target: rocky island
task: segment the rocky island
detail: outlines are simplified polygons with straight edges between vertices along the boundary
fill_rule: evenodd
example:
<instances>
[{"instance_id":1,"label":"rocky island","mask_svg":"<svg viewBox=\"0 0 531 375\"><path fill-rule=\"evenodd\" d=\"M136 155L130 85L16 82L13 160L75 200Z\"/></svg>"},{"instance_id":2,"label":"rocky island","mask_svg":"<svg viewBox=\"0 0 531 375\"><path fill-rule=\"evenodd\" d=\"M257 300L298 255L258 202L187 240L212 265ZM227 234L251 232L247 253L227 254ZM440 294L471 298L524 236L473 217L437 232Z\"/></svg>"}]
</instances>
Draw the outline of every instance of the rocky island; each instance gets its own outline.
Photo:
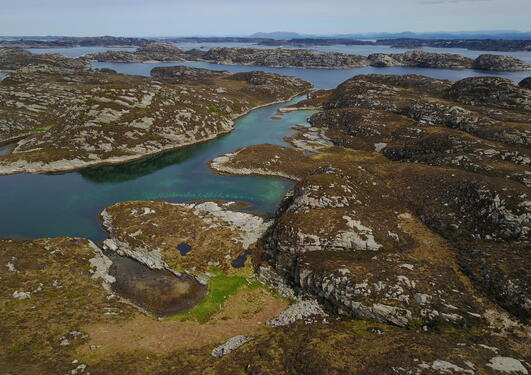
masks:
<instances>
[{"instance_id":1,"label":"rocky island","mask_svg":"<svg viewBox=\"0 0 531 375\"><path fill-rule=\"evenodd\" d=\"M484 55L474 60L457 55L413 51L402 54L359 56L299 50L218 49L185 52L169 44L144 44L135 52L106 52L78 59L33 54L19 49L0 49L0 65L14 71L0 80L0 144L11 144L9 151L0 155L0 174L65 172L97 165L117 164L205 141L233 131L235 119L258 107L283 102L308 92L306 99L278 110L279 119L290 111L311 110L307 125L297 125L284 144L252 145L213 157L208 166L219 175L277 176L294 182L273 215L250 210L250 203L219 199L176 203L159 200L122 201L97 207L104 236L99 242L77 236L25 240L0 238L1 322L0 372L8 374L399 374L529 375L531 299L529 292L531 205L531 86L529 77L518 83L498 77L478 77L452 81L416 75L357 75L330 90L311 91L313 85L301 79L257 71L233 73L180 66L153 68L150 77L123 75L109 69L87 70L87 61L97 59L120 62L173 61L199 59L227 64L334 68L372 65L495 70L528 69L522 62L502 56ZM98 177L101 169L79 175Z\"/></svg>"},{"instance_id":2,"label":"rocky island","mask_svg":"<svg viewBox=\"0 0 531 375\"><path fill-rule=\"evenodd\" d=\"M48 65L62 68L75 69L84 69L90 67L90 61L85 58L69 58L59 54L32 54L31 52L18 48L0 48L0 71L13 71L29 65Z\"/></svg>"},{"instance_id":3,"label":"rocky island","mask_svg":"<svg viewBox=\"0 0 531 375\"><path fill-rule=\"evenodd\" d=\"M7 342L0 354L0 368L21 373L161 374L174 373L435 374L528 374L530 300L529 291L530 165L530 133L531 93L525 86L496 77L469 78L455 82L419 76L359 75L344 82L335 89L312 92L306 100L283 109L315 108L308 125L285 139L291 146L260 144L215 157L209 164L219 174L283 176L296 182L273 217L267 218L247 212L245 203L221 201L177 203L142 201L118 203L104 209L99 216L108 236L100 246L84 238L66 238L0 241L3 319L0 328ZM65 73L33 67L9 76L6 83L11 90L45 78L46 86L64 90L63 81L84 93L93 82L113 90L90 97L91 105L113 101L110 108L133 111L133 103L145 103L144 95L134 102L133 93L149 94L154 86L159 86L152 100L171 101L170 92L184 91L216 99L210 84L223 89L226 98L249 91L269 101L276 90L309 90L307 82L259 72L233 74L180 67L154 69L152 80L99 72ZM157 313L168 301L193 292L200 296L193 306L166 319ZM163 271L182 280L176 285L164 281L165 288L150 288L153 279L130 273L132 259L147 268L140 275ZM84 125L77 133L93 126L106 130L109 124ZM115 133L98 133L104 141ZM116 137L114 146L126 142ZM116 91L127 86L127 95Z\"/></svg>"},{"instance_id":4,"label":"rocky island","mask_svg":"<svg viewBox=\"0 0 531 375\"><path fill-rule=\"evenodd\" d=\"M367 57L336 52L325 52L313 50L295 49L271 49L228 47L216 47L205 51L196 49L187 51L182 50L170 43L149 43L139 47L135 52L123 51L109 51L83 56L87 59L104 62L164 62L205 61L228 65L265 66L271 67L296 68L346 69L371 66L378 67L400 66L407 67L416 67L440 69L472 69L496 71L519 71L530 70L531 66L523 61L509 56L485 54L473 59L456 54L444 53L434 53L422 51L410 51L399 54L372 54Z\"/></svg>"},{"instance_id":5,"label":"rocky island","mask_svg":"<svg viewBox=\"0 0 531 375\"><path fill-rule=\"evenodd\" d=\"M200 59L221 64L235 65L250 65L280 67L323 68L335 68L344 69L367 66L382 67L394 66L415 67L442 69L473 69L507 71L531 70L531 66L523 61L511 57L496 55L481 55L475 60L457 54L441 53L433 53L421 51L410 51L399 54L372 54L367 57L356 55L351 55L335 52L325 52L310 50L272 49L234 48L213 48L208 51L196 51L190 54Z\"/></svg>"},{"instance_id":6,"label":"rocky island","mask_svg":"<svg viewBox=\"0 0 531 375\"><path fill-rule=\"evenodd\" d=\"M186 61L186 55L184 51L169 43L154 42L152 43L148 43L139 47L133 52L111 50L94 54L87 55L86 58L97 61L110 62L119 62L123 63L138 62L152 62L156 61L163 62L179 62Z\"/></svg>"},{"instance_id":7,"label":"rocky island","mask_svg":"<svg viewBox=\"0 0 531 375\"><path fill-rule=\"evenodd\" d=\"M14 72L0 81L0 143L15 142L12 151L0 157L0 174L53 172L72 170L94 165L120 163L207 140L231 131L236 118L257 107L288 100L312 89L311 84L300 79L261 72L239 73L235 74L183 67L157 68L154 73L157 79L123 75L105 71L101 72L60 68L48 65L31 65Z\"/></svg>"}]
</instances>

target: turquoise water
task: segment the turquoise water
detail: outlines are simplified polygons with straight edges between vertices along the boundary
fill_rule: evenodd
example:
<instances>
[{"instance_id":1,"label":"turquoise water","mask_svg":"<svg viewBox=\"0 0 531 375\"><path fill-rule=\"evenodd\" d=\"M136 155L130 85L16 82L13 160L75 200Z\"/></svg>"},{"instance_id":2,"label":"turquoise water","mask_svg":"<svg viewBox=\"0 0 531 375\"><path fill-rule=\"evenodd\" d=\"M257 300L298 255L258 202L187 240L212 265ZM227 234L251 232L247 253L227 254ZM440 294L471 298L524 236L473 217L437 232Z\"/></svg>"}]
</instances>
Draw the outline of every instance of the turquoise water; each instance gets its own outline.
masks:
<instances>
[{"instance_id":1,"label":"turquoise water","mask_svg":"<svg viewBox=\"0 0 531 375\"><path fill-rule=\"evenodd\" d=\"M168 152L137 162L120 165L86 169L81 171L56 175L35 175L23 174L0 177L0 211L4 213L0 221L0 236L19 238L53 237L62 235L87 237L97 241L105 237L97 219L99 212L107 206L118 202L134 200L165 200L175 202L206 199L240 200L250 202L253 210L270 214L274 212L280 199L291 185L289 181L275 178L244 176L215 176L207 166L207 161L218 155L247 145L264 143L283 144L282 138L292 132L291 127L296 124L304 124L311 112L306 111L289 113L281 116L282 120L271 120L281 104L256 110L238 120L235 131L214 140L175 151Z\"/></svg>"},{"instance_id":2,"label":"turquoise water","mask_svg":"<svg viewBox=\"0 0 531 375\"><path fill-rule=\"evenodd\" d=\"M276 178L245 176L215 176L206 165L207 161L220 154L245 146L264 143L283 144L282 138L292 132L291 126L305 122L311 112L293 112L282 115L282 120L270 120L281 105L275 105L254 111L237 121L235 131L211 141L175 151L165 153L137 162L114 166L102 167L58 175L31 175L25 174L0 177L0 209L3 214L0 220L0 236L19 238L49 237L63 235L85 237L100 241L104 235L97 219L99 212L107 206L119 202L133 200L165 200L176 202L203 199L243 200L252 204L251 209L271 214L275 210L279 201L291 185L288 181ZM228 66L194 61L185 65L221 70L240 71L261 70L300 77L312 82L317 88L331 88L357 74L377 73L394 74L423 74L430 77L456 80L486 73L469 70L450 70L407 68L364 68L341 70L272 68L241 66ZM145 75L155 66L176 65L176 63L132 64L94 63L95 68L108 67L123 73ZM516 73L492 74L516 80L522 79L528 74L516 71ZM7 149L1 148L0 153Z\"/></svg>"}]
</instances>

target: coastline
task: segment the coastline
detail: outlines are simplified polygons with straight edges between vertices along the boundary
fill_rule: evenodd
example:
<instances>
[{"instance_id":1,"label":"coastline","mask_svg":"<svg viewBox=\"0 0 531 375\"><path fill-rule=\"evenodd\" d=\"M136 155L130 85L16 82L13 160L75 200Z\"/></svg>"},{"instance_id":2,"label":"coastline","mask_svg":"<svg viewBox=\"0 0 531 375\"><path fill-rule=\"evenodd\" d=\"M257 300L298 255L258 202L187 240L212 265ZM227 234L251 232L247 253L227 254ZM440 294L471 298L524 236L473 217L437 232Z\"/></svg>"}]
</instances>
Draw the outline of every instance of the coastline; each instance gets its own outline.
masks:
<instances>
[{"instance_id":1,"label":"coastline","mask_svg":"<svg viewBox=\"0 0 531 375\"><path fill-rule=\"evenodd\" d=\"M83 161L78 159L52 162L47 164L58 163L68 163L69 165L54 167L50 168L40 167L21 169L24 167L18 167L0 166L0 176L19 174L58 174L77 171L82 169L106 165L114 165L137 161L166 152L175 150L209 141L233 131L236 120L244 116L257 109L274 105L288 102L299 96L312 92L315 88L302 91L290 97L286 100L280 100L263 104L253 107L246 111L231 118L231 130L224 132L193 142L176 145L169 145L155 152L141 155L132 155L110 158L106 160ZM43 164L36 161L34 164Z\"/></svg>"}]
</instances>

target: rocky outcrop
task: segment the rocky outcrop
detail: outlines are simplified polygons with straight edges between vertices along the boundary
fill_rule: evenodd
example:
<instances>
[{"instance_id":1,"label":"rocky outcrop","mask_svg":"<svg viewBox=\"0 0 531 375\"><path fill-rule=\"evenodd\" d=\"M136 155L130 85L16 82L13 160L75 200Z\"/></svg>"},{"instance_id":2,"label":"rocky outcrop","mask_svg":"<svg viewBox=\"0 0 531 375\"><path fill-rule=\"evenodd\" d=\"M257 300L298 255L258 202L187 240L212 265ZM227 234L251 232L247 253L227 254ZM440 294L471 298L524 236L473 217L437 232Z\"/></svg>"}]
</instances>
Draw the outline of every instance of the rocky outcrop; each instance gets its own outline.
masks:
<instances>
[{"instance_id":1,"label":"rocky outcrop","mask_svg":"<svg viewBox=\"0 0 531 375\"><path fill-rule=\"evenodd\" d=\"M222 357L236 350L240 347L253 339L252 337L247 337L240 335L232 338L223 344L217 347L212 350L212 356L216 358Z\"/></svg>"},{"instance_id":2,"label":"rocky outcrop","mask_svg":"<svg viewBox=\"0 0 531 375\"><path fill-rule=\"evenodd\" d=\"M110 50L94 54L86 55L86 58L102 62L121 62L126 63L155 61L166 62L179 62L186 61L184 51L169 43L155 42L145 44L139 47L134 52Z\"/></svg>"},{"instance_id":3,"label":"rocky outcrop","mask_svg":"<svg viewBox=\"0 0 531 375\"><path fill-rule=\"evenodd\" d=\"M518 71L531 70L531 65L530 65L519 59L509 56L498 55L488 54L483 54L476 58L473 63L472 68L480 70L501 71Z\"/></svg>"},{"instance_id":4,"label":"rocky outcrop","mask_svg":"<svg viewBox=\"0 0 531 375\"><path fill-rule=\"evenodd\" d=\"M474 77L460 80L450 88L447 93L447 97L460 103L472 105L484 105L505 108L521 109L527 111L531 110L531 91L525 88L519 87L517 83L507 79L496 77Z\"/></svg>"},{"instance_id":5,"label":"rocky outcrop","mask_svg":"<svg viewBox=\"0 0 531 375\"><path fill-rule=\"evenodd\" d=\"M226 272L231 270L233 262L248 251L256 248L257 242L272 224L260 217L231 208L238 205L234 202L217 203L211 202L175 204L163 202L126 202L108 207L101 214L103 226L111 236L104 243L105 248L133 258L153 269L184 270L193 270L205 273L213 266Z\"/></svg>"},{"instance_id":6,"label":"rocky outcrop","mask_svg":"<svg viewBox=\"0 0 531 375\"><path fill-rule=\"evenodd\" d=\"M379 67L398 66L416 67L442 69L460 69L471 68L473 60L469 58L456 54L442 53L433 53L421 51L409 51L399 54L375 54L369 55L368 59L371 61L371 65Z\"/></svg>"},{"instance_id":7,"label":"rocky outcrop","mask_svg":"<svg viewBox=\"0 0 531 375\"><path fill-rule=\"evenodd\" d=\"M0 97L3 104L0 122L0 142L18 140L11 152L0 157L0 174L27 172L32 173L73 170L93 165L119 163L140 158L167 150L208 140L232 130L234 119L257 107L286 100L310 90L311 85L301 79L265 73L261 74L263 84L248 83L248 77L225 73L211 72L189 68L171 68L170 72L180 71L180 79L161 80L96 71L79 71L40 65L27 67L4 78L0 84ZM202 77L201 85L197 84L197 77ZM203 80L207 74L210 78Z\"/></svg>"},{"instance_id":8,"label":"rocky outcrop","mask_svg":"<svg viewBox=\"0 0 531 375\"><path fill-rule=\"evenodd\" d=\"M409 51L399 54L386 54L380 53L369 55L368 59L370 60L372 66L379 67L390 67L395 66L416 67L442 69L471 69L495 71L521 71L531 69L530 65L520 60L513 57L500 55L484 54L473 60L473 59L456 54L442 53L433 53L418 50L420 51Z\"/></svg>"},{"instance_id":9,"label":"rocky outcrop","mask_svg":"<svg viewBox=\"0 0 531 375\"><path fill-rule=\"evenodd\" d=\"M430 326L442 321L452 324L478 325L482 307L476 305L474 292L460 282L467 277L503 307L526 321L530 313L529 294L525 291L528 275L524 251L529 239L529 138L529 109L523 93L528 91L509 81L496 78L471 78L455 83L418 76L390 76L369 75L355 77L339 85L336 90L313 93L307 102L326 109L310 118L311 127L288 139L298 150L266 145L249 147L215 159L210 167L229 173L249 173L291 176L297 183L291 195L287 197L270 232L268 246L263 259L298 290L316 296L340 313L408 327L414 321ZM332 142L336 148L323 144L319 147L303 141L308 133ZM431 285L422 284L422 273L430 269ZM444 255L445 261L439 264L434 254ZM318 155L311 156L304 152L310 150Z\"/></svg>"},{"instance_id":10,"label":"rocky outcrop","mask_svg":"<svg viewBox=\"0 0 531 375\"><path fill-rule=\"evenodd\" d=\"M528 77L519 82L519 86L529 90L531 90L531 77Z\"/></svg>"},{"instance_id":11,"label":"rocky outcrop","mask_svg":"<svg viewBox=\"0 0 531 375\"><path fill-rule=\"evenodd\" d=\"M247 48L212 48L200 57L204 60L222 64L235 65L249 65L279 67L314 68L350 68L368 66L369 62L365 57L334 52L325 52L310 50L265 49Z\"/></svg>"},{"instance_id":12,"label":"rocky outcrop","mask_svg":"<svg viewBox=\"0 0 531 375\"><path fill-rule=\"evenodd\" d=\"M90 67L90 64L88 60L84 58L69 58L59 54L32 54L31 52L17 48L0 48L0 71L13 71L29 65L46 65L60 68L71 69L84 69Z\"/></svg>"},{"instance_id":13,"label":"rocky outcrop","mask_svg":"<svg viewBox=\"0 0 531 375\"><path fill-rule=\"evenodd\" d=\"M205 69L188 67L186 66L174 66L172 67L156 67L151 70L151 76L154 78L172 82L173 83L189 83L210 81L215 78L218 78L229 75L227 71L214 71Z\"/></svg>"}]
</instances>

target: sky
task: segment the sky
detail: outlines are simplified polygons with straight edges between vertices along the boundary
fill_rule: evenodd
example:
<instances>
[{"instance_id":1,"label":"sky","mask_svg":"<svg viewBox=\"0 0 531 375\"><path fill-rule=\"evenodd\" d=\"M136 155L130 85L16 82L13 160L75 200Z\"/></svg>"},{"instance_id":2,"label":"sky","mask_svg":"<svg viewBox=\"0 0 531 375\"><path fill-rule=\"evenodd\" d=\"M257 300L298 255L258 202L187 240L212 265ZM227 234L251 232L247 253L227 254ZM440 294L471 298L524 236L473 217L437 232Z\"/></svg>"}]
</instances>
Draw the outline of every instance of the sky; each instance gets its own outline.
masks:
<instances>
[{"instance_id":1,"label":"sky","mask_svg":"<svg viewBox=\"0 0 531 375\"><path fill-rule=\"evenodd\" d=\"M329 35L334 34L368 32L394 32L409 31L420 32L486 30L514 30L531 31L531 0L302 0L53 0L0 0L0 35L49 35L94 36L100 35L137 36L248 35L256 32L291 31L300 33Z\"/></svg>"}]
</instances>

